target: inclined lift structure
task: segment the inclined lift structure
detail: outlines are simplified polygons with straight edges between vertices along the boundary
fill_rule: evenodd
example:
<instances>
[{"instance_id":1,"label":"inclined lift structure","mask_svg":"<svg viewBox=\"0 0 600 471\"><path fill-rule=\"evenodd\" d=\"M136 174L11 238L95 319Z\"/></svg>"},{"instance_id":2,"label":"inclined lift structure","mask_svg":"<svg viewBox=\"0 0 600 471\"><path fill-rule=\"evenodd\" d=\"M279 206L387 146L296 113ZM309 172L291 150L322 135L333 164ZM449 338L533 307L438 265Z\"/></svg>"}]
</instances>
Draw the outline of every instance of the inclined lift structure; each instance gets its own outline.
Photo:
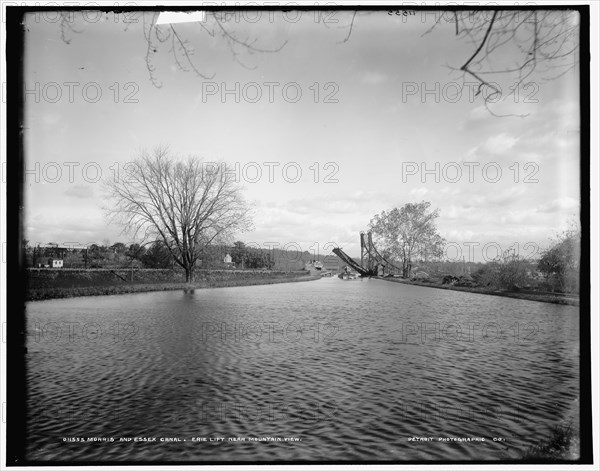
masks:
<instances>
[{"instance_id":1,"label":"inclined lift structure","mask_svg":"<svg viewBox=\"0 0 600 471\"><path fill-rule=\"evenodd\" d=\"M348 255L340 248L334 248L332 252L354 270L359 273L361 277L382 276L392 274L402 274L402 268L395 265L380 254L373 243L371 232L366 233L360 232L361 252L361 259L360 264Z\"/></svg>"}]
</instances>

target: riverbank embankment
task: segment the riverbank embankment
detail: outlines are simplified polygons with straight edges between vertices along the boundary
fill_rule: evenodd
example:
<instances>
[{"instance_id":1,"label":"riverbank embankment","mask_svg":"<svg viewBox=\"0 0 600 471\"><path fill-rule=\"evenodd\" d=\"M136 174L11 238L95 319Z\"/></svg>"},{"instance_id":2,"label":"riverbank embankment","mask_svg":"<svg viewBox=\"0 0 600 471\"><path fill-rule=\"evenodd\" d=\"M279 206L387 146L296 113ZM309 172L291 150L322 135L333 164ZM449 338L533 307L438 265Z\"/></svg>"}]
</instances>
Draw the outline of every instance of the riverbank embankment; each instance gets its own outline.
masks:
<instances>
[{"instance_id":1,"label":"riverbank embankment","mask_svg":"<svg viewBox=\"0 0 600 471\"><path fill-rule=\"evenodd\" d=\"M442 284L438 282L427 282L391 277L376 277L380 279L387 281L412 285L433 288L460 291L481 294L505 297L566 305L579 306L579 296L571 295L565 295L558 293L548 293L546 292L538 293L531 291L519 291L497 290L481 287L467 287L448 284Z\"/></svg>"},{"instance_id":2,"label":"riverbank embankment","mask_svg":"<svg viewBox=\"0 0 600 471\"><path fill-rule=\"evenodd\" d=\"M186 283L183 271L167 269L41 269L33 268L26 271L27 281L26 301L31 301L82 296L92 296L185 289L195 289L257 285L309 281L321 278L302 271L234 270L196 270L194 283Z\"/></svg>"}]
</instances>

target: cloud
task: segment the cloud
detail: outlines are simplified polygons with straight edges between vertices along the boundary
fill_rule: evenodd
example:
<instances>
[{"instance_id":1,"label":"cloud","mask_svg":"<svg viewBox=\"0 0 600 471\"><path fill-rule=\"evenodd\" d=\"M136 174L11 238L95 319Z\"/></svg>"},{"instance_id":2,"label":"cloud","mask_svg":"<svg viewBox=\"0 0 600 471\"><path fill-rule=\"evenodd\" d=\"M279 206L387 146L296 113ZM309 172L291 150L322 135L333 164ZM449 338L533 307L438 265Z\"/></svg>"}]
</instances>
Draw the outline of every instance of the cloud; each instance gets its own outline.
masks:
<instances>
[{"instance_id":1,"label":"cloud","mask_svg":"<svg viewBox=\"0 0 600 471\"><path fill-rule=\"evenodd\" d=\"M329 219L338 215L347 215L366 214L371 215L373 208L385 207L388 203L389 199L389 194L379 191L359 190L342 195L328 193L311 197L299 199L292 199L280 202L277 207L281 210L286 211L292 211L295 215L308 215L312 218L317 214Z\"/></svg>"},{"instance_id":2,"label":"cloud","mask_svg":"<svg viewBox=\"0 0 600 471\"><path fill-rule=\"evenodd\" d=\"M68 188L64 193L66 195L71 197L83 199L90 198L94 198L94 191L91 186L81 185L75 185Z\"/></svg>"},{"instance_id":3,"label":"cloud","mask_svg":"<svg viewBox=\"0 0 600 471\"><path fill-rule=\"evenodd\" d=\"M553 200L549 203L538 206L537 211L545 213L551 213L569 211L579 208L579 202L573 198L569 197L562 197Z\"/></svg>"},{"instance_id":4,"label":"cloud","mask_svg":"<svg viewBox=\"0 0 600 471\"><path fill-rule=\"evenodd\" d=\"M505 133L502 133L495 136L489 137L483 145L482 148L489 153L497 155L505 153L513 148L519 139L511 136L510 136Z\"/></svg>"},{"instance_id":5,"label":"cloud","mask_svg":"<svg viewBox=\"0 0 600 471\"><path fill-rule=\"evenodd\" d=\"M361 82L374 85L383 83L387 81L389 77L382 73L374 71L367 71L361 78Z\"/></svg>"},{"instance_id":6,"label":"cloud","mask_svg":"<svg viewBox=\"0 0 600 471\"><path fill-rule=\"evenodd\" d=\"M412 196L416 197L421 198L428 194L431 191L426 188L423 187L411 189L408 194L412 197Z\"/></svg>"},{"instance_id":7,"label":"cloud","mask_svg":"<svg viewBox=\"0 0 600 471\"><path fill-rule=\"evenodd\" d=\"M459 130L477 132L483 135L497 128L499 120L503 120L502 125L505 129L520 133L523 129L523 119L527 119L528 127L538 130L537 126L547 122L555 126L555 119L563 120L561 112L572 114L572 106L567 102L562 101L546 105L536 100L525 99L522 95L515 104L515 98L507 89L501 100L495 103L489 103L486 108L480 94L477 98L467 117L459 123Z\"/></svg>"},{"instance_id":8,"label":"cloud","mask_svg":"<svg viewBox=\"0 0 600 471\"><path fill-rule=\"evenodd\" d=\"M48 113L50 114L45 114L42 119L45 125L53 125L59 123L61 120L61 116L57 114L56 114Z\"/></svg>"},{"instance_id":9,"label":"cloud","mask_svg":"<svg viewBox=\"0 0 600 471\"><path fill-rule=\"evenodd\" d=\"M471 203L482 208L499 207L505 207L523 200L525 197L527 192L524 187L513 186L504 189L486 193L486 195L476 194L471 197Z\"/></svg>"},{"instance_id":10,"label":"cloud","mask_svg":"<svg viewBox=\"0 0 600 471\"><path fill-rule=\"evenodd\" d=\"M30 239L38 243L47 243L52 241L60 243L74 243L82 245L107 238L115 237L115 231L110 229L101 215L90 213L85 215L72 213L67 214L67 208L60 207L56 213L37 213L30 216L26 224L26 238ZM64 216L56 216L57 213L64 214Z\"/></svg>"}]
</instances>

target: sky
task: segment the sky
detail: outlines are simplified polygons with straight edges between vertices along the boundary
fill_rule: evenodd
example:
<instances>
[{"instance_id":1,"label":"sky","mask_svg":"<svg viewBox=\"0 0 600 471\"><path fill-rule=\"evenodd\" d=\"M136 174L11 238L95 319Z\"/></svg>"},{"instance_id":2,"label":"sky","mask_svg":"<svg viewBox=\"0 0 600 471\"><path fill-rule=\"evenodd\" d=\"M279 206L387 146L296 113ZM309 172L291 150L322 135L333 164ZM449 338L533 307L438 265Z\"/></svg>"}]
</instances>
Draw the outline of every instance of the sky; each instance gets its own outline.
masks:
<instances>
[{"instance_id":1,"label":"sky","mask_svg":"<svg viewBox=\"0 0 600 471\"><path fill-rule=\"evenodd\" d=\"M427 201L440 210L437 227L447 242L446 258L484 261L511 247L528 256L535 255L580 212L579 80L577 67L552 80L533 74L517 96L508 94L514 78L503 76L503 99L489 106L495 117L452 67L459 67L475 52L473 43L454 36L454 25L442 18L434 29L435 13L398 16L383 11L359 13L352 24L352 12L337 11L320 18L312 12L251 12L228 19L226 26L239 38L249 38L259 48L280 51L233 55L224 38L209 35L201 22L176 24L178 35L193 47L192 61L205 78L179 69L170 50L171 38L158 45L152 61L159 87L152 84L146 64L148 13L77 15L63 33L53 13L30 15L26 21L25 68L25 234L30 243L89 244L103 241L131 243L133 238L107 222L104 211L111 203L102 189L101 178L122 178L140 151L166 144L174 156L203 158L206 162L222 160L237 168L244 194L254 209L254 229L235 238L256 245L324 253L339 245L352 256L360 255L359 234L376 214L409 203ZM514 64L514 50L501 50L494 59L499 65Z\"/></svg>"}]
</instances>

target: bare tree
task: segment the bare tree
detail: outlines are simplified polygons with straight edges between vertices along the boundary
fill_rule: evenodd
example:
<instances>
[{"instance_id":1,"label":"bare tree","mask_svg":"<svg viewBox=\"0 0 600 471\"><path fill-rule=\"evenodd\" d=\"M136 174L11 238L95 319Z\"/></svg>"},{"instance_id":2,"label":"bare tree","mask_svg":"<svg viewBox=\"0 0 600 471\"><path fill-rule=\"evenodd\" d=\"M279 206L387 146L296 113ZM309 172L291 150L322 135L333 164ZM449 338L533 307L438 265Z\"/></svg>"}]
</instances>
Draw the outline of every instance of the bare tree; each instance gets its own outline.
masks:
<instances>
[{"instance_id":1,"label":"bare tree","mask_svg":"<svg viewBox=\"0 0 600 471\"><path fill-rule=\"evenodd\" d=\"M472 46L472 51L465 55L463 63L445 65L465 80L474 79L476 87L475 95L481 98L489 112L496 115L488 106L515 93L534 93L540 82L550 81L565 74L579 63L579 31L580 21L577 11L566 9L562 10L472 10L432 11L427 14L433 16L433 25L422 34L429 34L443 24L451 25L456 37ZM177 24L157 24L158 11L130 12L130 23L138 23L141 16L146 46L145 61L151 82L157 87L163 86L156 74L155 57L166 49L180 70L193 73L203 79L213 79L215 73L203 69L207 66L195 59L191 37L196 40L200 37L195 33L186 35ZM239 11L226 10L222 11L206 11L205 21L197 22L198 32L212 38L220 38L227 46L235 61L244 67L253 69L240 58L257 54L279 52L287 45L287 40L272 48L259 47L256 39L245 34L240 26ZM82 33L84 21L72 11L61 12L60 33L63 41L69 45L73 33ZM366 15L371 15L375 11L346 11L347 23L339 26L348 30L340 45L350 41L356 25ZM504 92L500 82L505 82ZM536 81L532 82L534 72Z\"/></svg>"},{"instance_id":2,"label":"bare tree","mask_svg":"<svg viewBox=\"0 0 600 471\"><path fill-rule=\"evenodd\" d=\"M445 64L448 68L457 73L466 84L468 80L475 80L475 96L480 97L488 111L495 116L516 116L496 114L489 105L520 92L529 95L534 95L540 83L551 81L565 74L576 67L579 62L579 34L580 20L577 12L566 8L562 10L473 10L431 11L426 13L434 18L432 26L425 31L422 36L429 34L443 24L452 25L456 38L472 45L472 52L466 55L462 64ZM342 43L348 42L360 17L372 13L368 11L353 11L347 34ZM399 15L404 11L395 9L389 12ZM536 82L532 81L535 72ZM516 115L524 118L526 114Z\"/></svg>"},{"instance_id":3,"label":"bare tree","mask_svg":"<svg viewBox=\"0 0 600 471\"><path fill-rule=\"evenodd\" d=\"M162 241L175 262L185 270L186 282L194 282L194 269L204 250L210 243L226 241L236 233L248 230L251 226L250 209L242 197L241 188L236 182L234 173L222 162L210 163L191 157L186 160L178 160L170 156L167 148L157 147L150 153L145 151L128 167L129 171L126 176L104 181L114 205L106 208L109 219L124 225L124 231L136 237L142 235L146 239Z\"/></svg>"},{"instance_id":4,"label":"bare tree","mask_svg":"<svg viewBox=\"0 0 600 471\"><path fill-rule=\"evenodd\" d=\"M146 43L145 61L151 83L158 88L162 87L162 83L157 76L154 61L157 56L166 50L171 56L178 69L185 72L191 72L203 79L212 79L216 75L208 71L202 70L194 56L195 50L191 41L176 24L158 24L157 20L161 11L141 11L139 12L124 12L125 30L133 23L141 23ZM239 24L240 11L205 11L206 20L193 23L199 26L198 32L207 35L211 38L220 38L227 46L234 60L243 67L249 69L257 68L241 60L241 56L265 53L273 53L282 50L287 43L287 40L273 48L260 47L257 43L257 38L252 38L243 34L230 26L230 22ZM82 33L85 22L85 15L78 15L72 11L61 11L59 24L62 41L67 44L71 44L71 36L75 33ZM198 40L198 35L194 34L194 39Z\"/></svg>"},{"instance_id":5,"label":"bare tree","mask_svg":"<svg viewBox=\"0 0 600 471\"><path fill-rule=\"evenodd\" d=\"M536 79L545 82L558 78L574 68L579 62L579 18L576 11L566 10L498 10L441 12L432 26L424 34L428 34L444 21L453 24L456 36L472 45L472 51L461 65L447 65L450 69L459 73L465 82L468 78L476 79L477 87L476 96L481 96L488 111L495 115L488 106L503 97L503 92L499 82L510 84L510 93L504 93L504 97L514 95L522 87L537 87L538 83L527 82L536 72Z\"/></svg>"}]
</instances>

